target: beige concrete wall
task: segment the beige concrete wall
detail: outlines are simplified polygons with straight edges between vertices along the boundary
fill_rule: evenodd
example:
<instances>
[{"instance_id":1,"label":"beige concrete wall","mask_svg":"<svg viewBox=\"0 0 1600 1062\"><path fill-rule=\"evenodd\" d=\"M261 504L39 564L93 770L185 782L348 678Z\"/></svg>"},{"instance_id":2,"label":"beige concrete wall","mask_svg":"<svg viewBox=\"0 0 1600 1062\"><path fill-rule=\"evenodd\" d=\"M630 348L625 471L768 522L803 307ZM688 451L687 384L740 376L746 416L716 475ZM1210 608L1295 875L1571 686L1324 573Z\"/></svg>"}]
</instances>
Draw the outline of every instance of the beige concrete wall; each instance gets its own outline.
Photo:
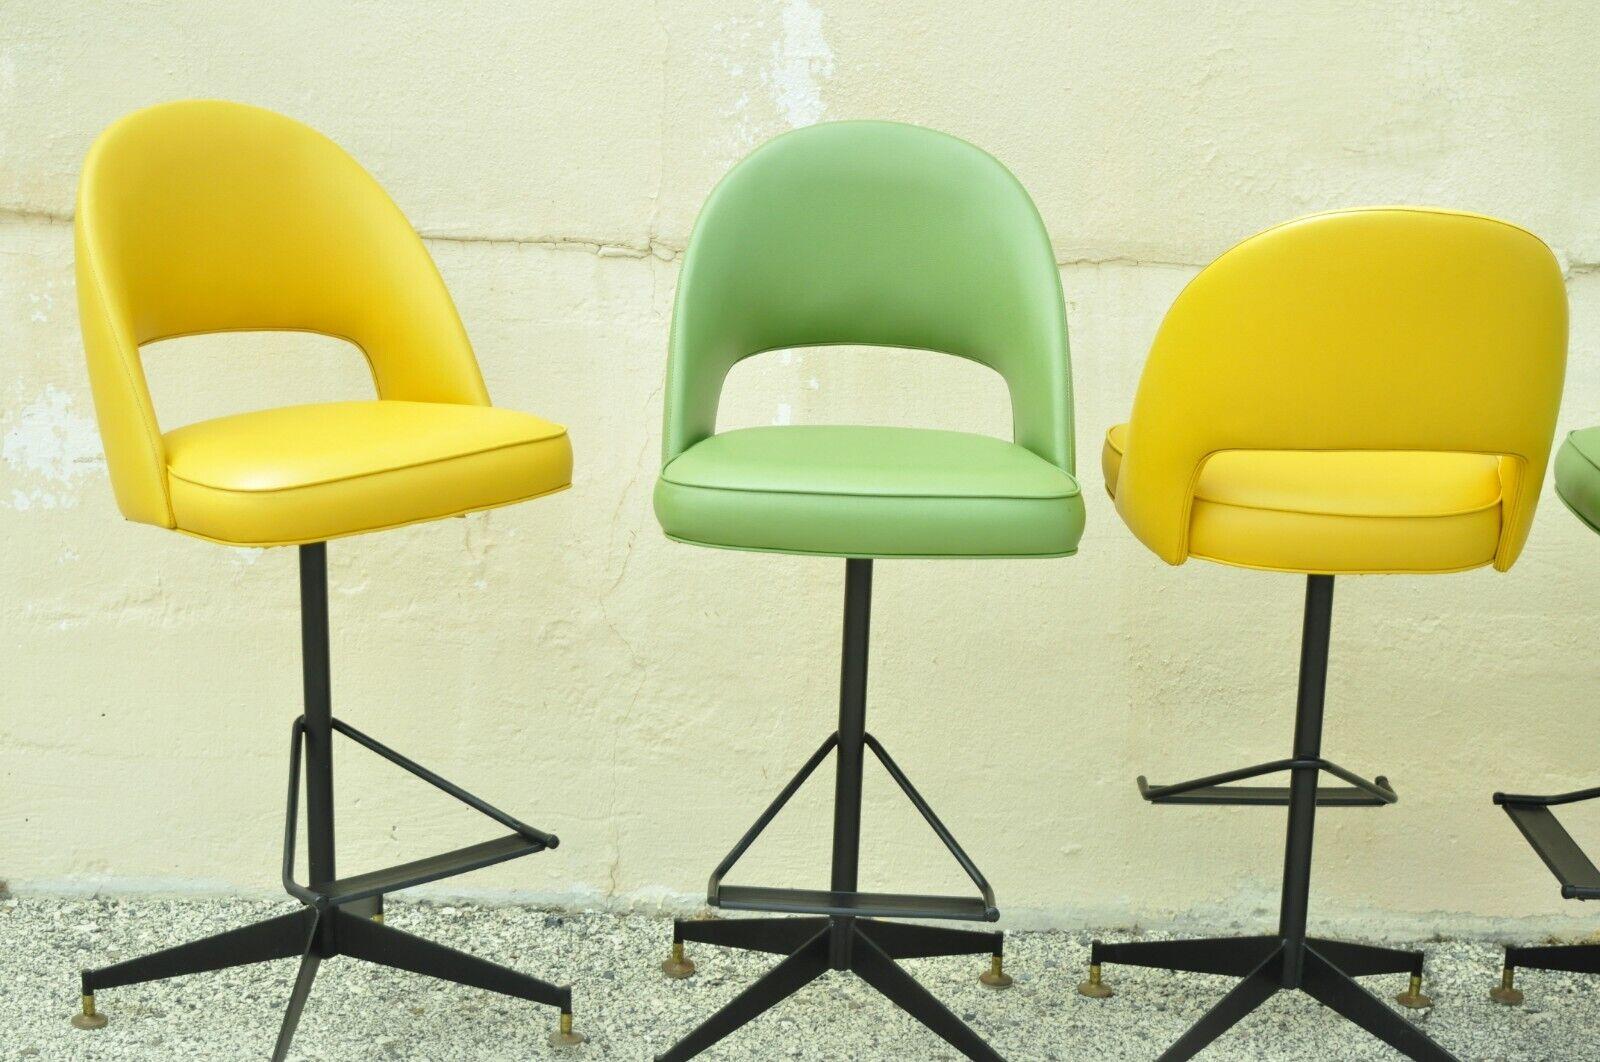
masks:
<instances>
[{"instance_id":1,"label":"beige concrete wall","mask_svg":"<svg viewBox=\"0 0 1600 1062\"><path fill-rule=\"evenodd\" d=\"M98 129L129 109L169 98L217 95L277 108L327 131L377 174L423 234L456 296L496 401L569 423L579 459L571 493L513 509L333 545L335 693L341 714L566 839L561 850L454 882L452 892L601 904L693 904L713 863L832 724L842 566L833 562L691 549L664 541L650 512L667 323L679 255L702 196L746 149L798 123L869 116L921 122L975 140L1009 164L1035 195L1058 248L1072 329L1080 459L1090 523L1078 558L1044 563L886 562L878 570L871 721L988 872L1019 923L1225 922L1257 917L1273 904L1281 849L1280 812L1142 806L1132 776L1174 778L1287 753L1300 593L1297 580L1204 565L1167 569L1132 541L1102 493L1099 437L1126 413L1155 324L1194 269L1254 229L1318 208L1378 202L1430 202L1508 216L1547 237L1568 270L1574 329L1563 429L1600 421L1600 79L1590 54L1600 23L1592 4L930 3L782 0L743 3L392 5L68 5L12 0L0 6L0 561L4 707L0 712L0 875L16 888L274 891L287 733L298 699L295 554L218 548L118 520L97 446L74 312L70 215L77 166ZM1547 495L1524 559L1510 575L1348 579L1338 591L1327 750L1347 765L1395 779L1398 808L1328 812L1319 833L1316 915L1334 922L1465 931L1576 915L1487 795L1496 786L1551 790L1595 783L1600 544ZM932 355L834 352L764 356L736 370L725 423L883 421L1005 432L1004 391L980 368ZM148 349L147 362L163 424L285 402L369 394L360 359L336 341L279 335L180 340ZM368 868L485 835L471 816L353 752L341 757L343 865ZM960 878L878 778L869 789L867 885L955 888ZM752 854L749 881L821 883L827 823L822 785ZM1600 815L1573 815L1600 848Z\"/></svg>"}]
</instances>

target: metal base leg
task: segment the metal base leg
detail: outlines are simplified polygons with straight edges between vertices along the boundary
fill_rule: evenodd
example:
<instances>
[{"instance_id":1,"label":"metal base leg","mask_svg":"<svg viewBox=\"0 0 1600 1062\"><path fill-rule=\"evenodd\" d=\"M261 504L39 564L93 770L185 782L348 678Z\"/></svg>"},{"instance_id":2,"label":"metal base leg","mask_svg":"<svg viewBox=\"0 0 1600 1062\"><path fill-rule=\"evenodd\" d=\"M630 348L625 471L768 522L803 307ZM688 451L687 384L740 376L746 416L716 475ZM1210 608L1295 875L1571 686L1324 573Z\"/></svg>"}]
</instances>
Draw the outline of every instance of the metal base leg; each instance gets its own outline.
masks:
<instances>
[{"instance_id":1,"label":"metal base leg","mask_svg":"<svg viewBox=\"0 0 1600 1062\"><path fill-rule=\"evenodd\" d=\"M773 917L703 920L674 920L674 942L694 942L788 956L800 950L803 945L830 925L827 917Z\"/></svg>"},{"instance_id":2,"label":"metal base leg","mask_svg":"<svg viewBox=\"0 0 1600 1062\"><path fill-rule=\"evenodd\" d=\"M815 935L798 950L740 993L735 999L705 1021L668 1051L656 1056L657 1062L682 1062L693 1057L807 985L829 969L830 931L825 929Z\"/></svg>"},{"instance_id":3,"label":"metal base leg","mask_svg":"<svg viewBox=\"0 0 1600 1062\"><path fill-rule=\"evenodd\" d=\"M1312 937L1307 941L1320 955L1348 976L1355 977L1400 973L1409 973L1420 976L1423 970L1424 956L1421 952L1337 941Z\"/></svg>"},{"instance_id":4,"label":"metal base leg","mask_svg":"<svg viewBox=\"0 0 1600 1062\"><path fill-rule=\"evenodd\" d=\"M1281 963L1281 949L1275 949L1175 1043L1160 1056L1159 1062L1178 1062L1192 1057L1211 1043L1280 990L1278 973Z\"/></svg>"},{"instance_id":5,"label":"metal base leg","mask_svg":"<svg viewBox=\"0 0 1600 1062\"><path fill-rule=\"evenodd\" d=\"M856 928L894 960L976 954L991 954L991 966L979 975L979 982L989 988L1000 989L1011 987L1014 979L1004 971L1004 933L859 919Z\"/></svg>"},{"instance_id":6,"label":"metal base leg","mask_svg":"<svg viewBox=\"0 0 1600 1062\"><path fill-rule=\"evenodd\" d=\"M586 1039L572 1030L572 994L569 986L558 986L446 946L420 938L366 917L334 911L335 933L340 953L373 963L560 1008L559 1030L550 1037L555 1046L576 1046Z\"/></svg>"},{"instance_id":7,"label":"metal base leg","mask_svg":"<svg viewBox=\"0 0 1600 1062\"><path fill-rule=\"evenodd\" d=\"M975 954L1003 955L1004 933L988 932L938 926L859 919L855 927L893 960Z\"/></svg>"},{"instance_id":8,"label":"metal base leg","mask_svg":"<svg viewBox=\"0 0 1600 1062\"><path fill-rule=\"evenodd\" d=\"M286 1057L299 1023L305 1003L322 960L315 952L307 951L302 958L290 999L271 1058L273 1062L282 1062Z\"/></svg>"},{"instance_id":9,"label":"metal base leg","mask_svg":"<svg viewBox=\"0 0 1600 1062\"><path fill-rule=\"evenodd\" d=\"M1584 973L1600 972L1600 945L1588 944L1566 945L1506 948L1505 966L1511 968L1525 968Z\"/></svg>"},{"instance_id":10,"label":"metal base leg","mask_svg":"<svg viewBox=\"0 0 1600 1062\"><path fill-rule=\"evenodd\" d=\"M291 913L97 969L83 971L83 994L92 996L95 991L204 972L214 971L302 955L316 922L316 912L309 907Z\"/></svg>"},{"instance_id":11,"label":"metal base leg","mask_svg":"<svg viewBox=\"0 0 1600 1062\"><path fill-rule=\"evenodd\" d=\"M966 1056L978 1062L1003 1062L1003 1058L971 1029L898 965L865 934L857 932L851 952L851 971Z\"/></svg>"},{"instance_id":12,"label":"metal base leg","mask_svg":"<svg viewBox=\"0 0 1600 1062\"><path fill-rule=\"evenodd\" d=\"M391 926L335 911L335 933L340 953L369 962L560 1008L565 1014L571 1011L571 991L458 950L406 933Z\"/></svg>"},{"instance_id":13,"label":"metal base leg","mask_svg":"<svg viewBox=\"0 0 1600 1062\"><path fill-rule=\"evenodd\" d=\"M1522 968L1584 973L1600 973L1600 945L1588 944L1521 947L1506 947L1501 983L1489 992L1495 1002L1513 1006L1522 1004L1525 996L1514 984L1515 969Z\"/></svg>"},{"instance_id":14,"label":"metal base leg","mask_svg":"<svg viewBox=\"0 0 1600 1062\"><path fill-rule=\"evenodd\" d=\"M1313 998L1410 1058L1422 1062L1456 1062L1455 1056L1437 1044L1420 1029L1365 990L1314 948L1307 948L1304 957L1302 989Z\"/></svg>"},{"instance_id":15,"label":"metal base leg","mask_svg":"<svg viewBox=\"0 0 1600 1062\"><path fill-rule=\"evenodd\" d=\"M1422 1010L1431 1008L1434 1002L1421 991L1425 956L1419 951L1395 949L1309 937L1308 944L1325 959L1349 977L1402 973L1410 975L1407 989L1395 995L1395 1002L1409 1009Z\"/></svg>"}]
</instances>

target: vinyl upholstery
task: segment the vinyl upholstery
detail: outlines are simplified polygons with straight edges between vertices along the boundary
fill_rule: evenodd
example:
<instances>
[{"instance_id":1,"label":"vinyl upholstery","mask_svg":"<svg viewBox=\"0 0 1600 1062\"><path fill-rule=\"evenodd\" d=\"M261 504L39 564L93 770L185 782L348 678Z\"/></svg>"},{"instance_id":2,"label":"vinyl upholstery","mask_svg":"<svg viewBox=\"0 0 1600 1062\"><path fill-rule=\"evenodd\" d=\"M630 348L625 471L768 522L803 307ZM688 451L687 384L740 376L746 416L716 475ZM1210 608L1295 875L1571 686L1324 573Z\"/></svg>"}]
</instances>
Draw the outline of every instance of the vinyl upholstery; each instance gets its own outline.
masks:
<instances>
[{"instance_id":1,"label":"vinyl upholstery","mask_svg":"<svg viewBox=\"0 0 1600 1062\"><path fill-rule=\"evenodd\" d=\"M1571 432L1557 453L1554 463L1554 476L1556 492L1570 510L1594 530L1600 533L1600 427L1592 427Z\"/></svg>"}]
</instances>

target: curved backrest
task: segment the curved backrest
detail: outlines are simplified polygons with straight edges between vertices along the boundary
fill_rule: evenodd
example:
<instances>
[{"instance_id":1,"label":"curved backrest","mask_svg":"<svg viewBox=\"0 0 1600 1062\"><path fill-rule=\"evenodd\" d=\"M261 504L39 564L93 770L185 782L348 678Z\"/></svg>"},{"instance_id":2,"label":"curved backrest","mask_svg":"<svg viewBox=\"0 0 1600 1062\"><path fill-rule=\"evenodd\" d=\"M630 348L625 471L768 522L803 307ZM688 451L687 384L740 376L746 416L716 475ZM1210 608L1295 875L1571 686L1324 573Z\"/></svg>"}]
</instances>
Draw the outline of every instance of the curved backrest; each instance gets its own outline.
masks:
<instances>
[{"instance_id":1,"label":"curved backrest","mask_svg":"<svg viewBox=\"0 0 1600 1062\"><path fill-rule=\"evenodd\" d=\"M1015 441L1067 471L1073 470L1070 379L1065 318L1059 276L1048 236L1028 193L998 161L966 142L919 127L887 122L842 122L809 127L775 138L737 165L713 191L698 217L677 288L665 406L664 455L666 462L715 431L717 404L726 375L739 360L764 351L799 346L855 344L926 349L965 357L1000 372L1011 396Z\"/></svg>"},{"instance_id":2,"label":"curved backrest","mask_svg":"<svg viewBox=\"0 0 1600 1062\"><path fill-rule=\"evenodd\" d=\"M117 501L128 518L172 527L162 441L140 362L139 344L186 334L273 329L309 331L347 339L366 353L380 398L477 404L489 402L474 355L450 297L419 237L374 179L334 143L302 124L258 108L220 101L185 101L141 110L111 125L91 148L80 181L75 224L80 315L96 408Z\"/></svg>"},{"instance_id":3,"label":"curved backrest","mask_svg":"<svg viewBox=\"0 0 1600 1062\"><path fill-rule=\"evenodd\" d=\"M1316 215L1268 230L1234 247L1200 273L1179 296L1160 327L1139 386L1116 496L1117 508L1137 537L1170 564L1186 560L1194 483L1207 457L1224 450L1366 450L1464 452L1500 455L1505 492L1496 568L1509 569L1525 542L1547 463L1564 376L1567 338L1566 296L1560 268L1542 241L1514 225L1475 215L1421 208L1376 208Z\"/></svg>"}]
</instances>

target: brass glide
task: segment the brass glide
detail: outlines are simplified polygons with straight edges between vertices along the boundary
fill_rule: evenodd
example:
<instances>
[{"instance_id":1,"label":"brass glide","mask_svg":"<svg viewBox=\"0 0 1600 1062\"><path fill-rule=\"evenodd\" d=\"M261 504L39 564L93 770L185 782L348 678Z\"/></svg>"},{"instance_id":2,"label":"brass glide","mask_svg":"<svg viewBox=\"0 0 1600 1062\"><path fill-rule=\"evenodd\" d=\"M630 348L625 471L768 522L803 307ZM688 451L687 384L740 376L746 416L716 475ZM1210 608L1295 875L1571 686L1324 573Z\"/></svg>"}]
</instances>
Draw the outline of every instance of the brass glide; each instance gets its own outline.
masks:
<instances>
[{"instance_id":1,"label":"brass glide","mask_svg":"<svg viewBox=\"0 0 1600 1062\"><path fill-rule=\"evenodd\" d=\"M566 1048L575 1047L586 1042L586 1037L573 1031L573 1015L569 1012L561 1012L559 1020L559 1026L557 1031L551 1034L549 1041L552 1046L560 1048Z\"/></svg>"},{"instance_id":2,"label":"brass glide","mask_svg":"<svg viewBox=\"0 0 1600 1062\"><path fill-rule=\"evenodd\" d=\"M683 941L674 941L670 958L662 962L661 969L666 976L673 979L683 979L691 976L697 971L694 962L686 957Z\"/></svg>"},{"instance_id":3,"label":"brass glide","mask_svg":"<svg viewBox=\"0 0 1600 1062\"><path fill-rule=\"evenodd\" d=\"M985 986L996 989L1002 989L1010 987L1013 983L1013 978L1004 972L1003 965L1003 956L995 953L992 957L991 969L980 975L979 981Z\"/></svg>"},{"instance_id":4,"label":"brass glide","mask_svg":"<svg viewBox=\"0 0 1600 1062\"><path fill-rule=\"evenodd\" d=\"M1425 1009L1433 1007L1433 1000L1421 992L1422 978L1420 974L1412 974L1407 990L1396 995L1395 1000L1401 1005L1410 1009Z\"/></svg>"},{"instance_id":5,"label":"brass glide","mask_svg":"<svg viewBox=\"0 0 1600 1062\"><path fill-rule=\"evenodd\" d=\"M1114 994L1112 989L1103 983L1101 964L1092 962L1089 969L1089 978L1078 986L1078 994L1091 998L1099 999L1108 998Z\"/></svg>"},{"instance_id":6,"label":"brass glide","mask_svg":"<svg viewBox=\"0 0 1600 1062\"><path fill-rule=\"evenodd\" d=\"M1522 1004L1524 1000L1524 994L1514 986L1514 968L1508 966L1503 968L1501 981L1500 985L1492 989L1489 994L1492 1000L1503 1005L1514 1006Z\"/></svg>"},{"instance_id":7,"label":"brass glide","mask_svg":"<svg viewBox=\"0 0 1600 1062\"><path fill-rule=\"evenodd\" d=\"M93 993L82 994L81 1001L81 1012L71 1017L71 1023L74 1028L89 1030L102 1028L108 1023L108 1018L97 1012Z\"/></svg>"}]
</instances>

